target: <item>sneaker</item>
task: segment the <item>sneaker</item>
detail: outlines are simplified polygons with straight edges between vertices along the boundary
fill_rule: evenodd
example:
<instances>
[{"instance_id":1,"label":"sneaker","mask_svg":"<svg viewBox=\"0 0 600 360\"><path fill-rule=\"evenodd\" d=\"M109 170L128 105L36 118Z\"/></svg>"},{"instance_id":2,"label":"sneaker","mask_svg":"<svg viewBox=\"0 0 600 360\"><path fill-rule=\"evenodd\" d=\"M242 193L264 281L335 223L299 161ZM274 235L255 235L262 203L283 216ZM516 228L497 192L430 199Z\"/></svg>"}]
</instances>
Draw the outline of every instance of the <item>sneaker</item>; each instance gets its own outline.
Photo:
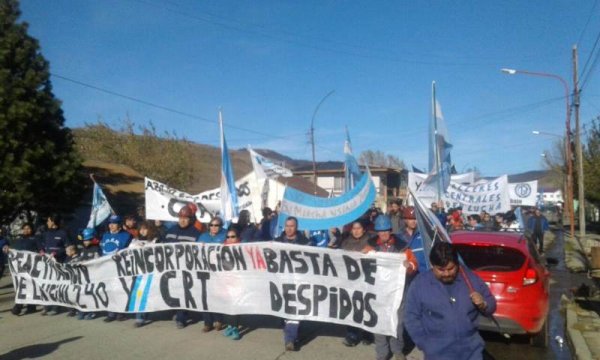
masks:
<instances>
[{"instance_id":1,"label":"sneaker","mask_svg":"<svg viewBox=\"0 0 600 360\"><path fill-rule=\"evenodd\" d=\"M185 328L185 324L182 322L176 322L176 325L177 329L181 329Z\"/></svg>"},{"instance_id":2,"label":"sneaker","mask_svg":"<svg viewBox=\"0 0 600 360\"><path fill-rule=\"evenodd\" d=\"M213 326L216 331L221 331L223 328L223 324L221 322L217 321L213 323Z\"/></svg>"},{"instance_id":3,"label":"sneaker","mask_svg":"<svg viewBox=\"0 0 600 360\"><path fill-rule=\"evenodd\" d=\"M36 306L34 305L30 305L32 306L27 306L27 307L24 314L30 314L36 312Z\"/></svg>"},{"instance_id":4,"label":"sneaker","mask_svg":"<svg viewBox=\"0 0 600 360\"><path fill-rule=\"evenodd\" d=\"M86 314L82 312L79 312L77 315L77 319L80 320L84 320L86 316Z\"/></svg>"},{"instance_id":5,"label":"sneaker","mask_svg":"<svg viewBox=\"0 0 600 360\"><path fill-rule=\"evenodd\" d=\"M96 318L96 314L94 313L90 313L85 315L85 320L92 320Z\"/></svg>"},{"instance_id":6,"label":"sneaker","mask_svg":"<svg viewBox=\"0 0 600 360\"><path fill-rule=\"evenodd\" d=\"M288 351L296 351L295 344L292 342L287 342L285 345L285 350Z\"/></svg>"},{"instance_id":7,"label":"sneaker","mask_svg":"<svg viewBox=\"0 0 600 360\"><path fill-rule=\"evenodd\" d=\"M68 317L73 317L77 315L77 311L75 310L69 310L69 312L67 314Z\"/></svg>"},{"instance_id":8,"label":"sneaker","mask_svg":"<svg viewBox=\"0 0 600 360\"><path fill-rule=\"evenodd\" d=\"M118 321L126 321L127 319L126 315L124 314L117 314L116 319Z\"/></svg>"},{"instance_id":9,"label":"sneaker","mask_svg":"<svg viewBox=\"0 0 600 360\"><path fill-rule=\"evenodd\" d=\"M19 308L16 304L11 310L11 313L16 316L19 316L22 310L23 309Z\"/></svg>"},{"instance_id":10,"label":"sneaker","mask_svg":"<svg viewBox=\"0 0 600 360\"><path fill-rule=\"evenodd\" d=\"M232 335L232 331L234 330L234 327L230 326L227 326L223 334L224 336L228 337Z\"/></svg>"},{"instance_id":11,"label":"sneaker","mask_svg":"<svg viewBox=\"0 0 600 360\"><path fill-rule=\"evenodd\" d=\"M357 345L358 343L358 341L348 338L344 338L343 343L345 346L349 347L353 347Z\"/></svg>"},{"instance_id":12,"label":"sneaker","mask_svg":"<svg viewBox=\"0 0 600 360\"><path fill-rule=\"evenodd\" d=\"M103 321L106 323L109 323L114 321L115 320L117 319L114 317L108 316L106 317L105 317Z\"/></svg>"},{"instance_id":13,"label":"sneaker","mask_svg":"<svg viewBox=\"0 0 600 360\"><path fill-rule=\"evenodd\" d=\"M48 313L48 311L45 307L41 312L41 316L46 316Z\"/></svg>"},{"instance_id":14,"label":"sneaker","mask_svg":"<svg viewBox=\"0 0 600 360\"><path fill-rule=\"evenodd\" d=\"M209 332L213 330L213 326L206 324L203 327L202 332L206 332L205 333Z\"/></svg>"},{"instance_id":15,"label":"sneaker","mask_svg":"<svg viewBox=\"0 0 600 360\"><path fill-rule=\"evenodd\" d=\"M239 331L236 327L232 327L232 329L230 335L228 337L233 340L239 340L241 337Z\"/></svg>"},{"instance_id":16,"label":"sneaker","mask_svg":"<svg viewBox=\"0 0 600 360\"><path fill-rule=\"evenodd\" d=\"M136 320L134 324L134 325L135 328L139 328L143 326L145 323L145 321L143 320Z\"/></svg>"},{"instance_id":17,"label":"sneaker","mask_svg":"<svg viewBox=\"0 0 600 360\"><path fill-rule=\"evenodd\" d=\"M59 312L56 310L51 310L47 312L47 315L54 316L58 314Z\"/></svg>"}]
</instances>

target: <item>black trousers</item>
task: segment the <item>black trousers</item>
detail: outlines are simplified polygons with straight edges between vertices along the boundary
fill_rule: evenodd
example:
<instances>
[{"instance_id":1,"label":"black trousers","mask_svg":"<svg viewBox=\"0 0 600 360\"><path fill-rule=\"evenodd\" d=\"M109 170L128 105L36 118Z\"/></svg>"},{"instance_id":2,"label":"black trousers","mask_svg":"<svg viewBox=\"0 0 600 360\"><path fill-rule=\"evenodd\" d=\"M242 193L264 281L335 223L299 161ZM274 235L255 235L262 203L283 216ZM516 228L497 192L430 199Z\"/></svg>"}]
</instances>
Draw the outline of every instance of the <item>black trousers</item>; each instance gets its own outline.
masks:
<instances>
[{"instance_id":1,"label":"black trousers","mask_svg":"<svg viewBox=\"0 0 600 360\"><path fill-rule=\"evenodd\" d=\"M533 232L532 235L532 241L536 244L538 245L538 250L540 253L543 252L543 242L544 234L542 231L541 233Z\"/></svg>"}]
</instances>

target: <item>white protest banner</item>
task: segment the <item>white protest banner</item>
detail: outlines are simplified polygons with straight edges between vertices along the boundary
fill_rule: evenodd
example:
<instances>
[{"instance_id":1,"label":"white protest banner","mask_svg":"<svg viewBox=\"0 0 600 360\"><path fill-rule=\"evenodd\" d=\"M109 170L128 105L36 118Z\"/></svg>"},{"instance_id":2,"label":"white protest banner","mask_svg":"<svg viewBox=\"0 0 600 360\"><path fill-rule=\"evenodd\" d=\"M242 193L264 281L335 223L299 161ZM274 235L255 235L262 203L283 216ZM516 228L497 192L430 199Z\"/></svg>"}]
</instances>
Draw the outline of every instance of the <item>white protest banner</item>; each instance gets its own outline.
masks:
<instances>
[{"instance_id":1,"label":"white protest banner","mask_svg":"<svg viewBox=\"0 0 600 360\"><path fill-rule=\"evenodd\" d=\"M200 222L209 222L214 214L220 209L220 202L218 199L200 202L200 195L192 195L146 177L145 180L145 210L147 219L169 221L178 221L178 211L188 203L193 202L199 207L196 216Z\"/></svg>"},{"instance_id":2,"label":"white protest banner","mask_svg":"<svg viewBox=\"0 0 600 360\"><path fill-rule=\"evenodd\" d=\"M376 253L364 254L357 252L270 242L225 245L195 243L158 244L132 249L125 249L112 256L79 263L59 264L48 257L31 252L10 250L8 256L15 292L15 302L21 304L69 306L83 311L107 311L123 313L149 312L178 309L229 314L257 314L277 316L287 319L319 321L357 327L376 334L395 335L397 322L396 314L402 300L405 274L404 254Z\"/></svg>"},{"instance_id":3,"label":"white protest banner","mask_svg":"<svg viewBox=\"0 0 600 360\"><path fill-rule=\"evenodd\" d=\"M456 208L462 205L463 213L470 214L477 214L483 211L493 214L510 210L510 201L508 191L508 184L507 175L503 175L495 179L487 181L483 180L471 185L464 185L453 183L449 186L448 191L443 195L442 200L444 201L446 208Z\"/></svg>"},{"instance_id":4,"label":"white protest banner","mask_svg":"<svg viewBox=\"0 0 600 360\"><path fill-rule=\"evenodd\" d=\"M196 215L201 222L208 222L216 214L220 211L220 187L194 195L172 188L170 186L149 178L145 178L145 194L146 216L149 219L155 219L167 221L177 221L177 214L180 208L189 202L193 202L197 204L199 210ZM257 180L253 171L235 182L238 195L238 204L240 210L249 210L254 219L260 220L263 200L261 192L262 186L261 181L267 181L267 179L261 180ZM268 191L266 205L272 208L282 199L285 188L284 185L276 181L271 181Z\"/></svg>"},{"instance_id":5,"label":"white protest banner","mask_svg":"<svg viewBox=\"0 0 600 360\"><path fill-rule=\"evenodd\" d=\"M510 201L511 205L516 206L536 206L537 202L537 197L538 181L537 180L533 181L517 183L508 183Z\"/></svg>"},{"instance_id":6,"label":"white protest banner","mask_svg":"<svg viewBox=\"0 0 600 360\"><path fill-rule=\"evenodd\" d=\"M425 173L408 172L408 188L422 200L428 206L433 202L437 201L437 186L435 183L431 184L426 184L426 180L429 175ZM455 174L451 175L451 183L469 185L474 183L475 177L474 171L462 174ZM412 197L407 199L409 204L412 204Z\"/></svg>"},{"instance_id":7,"label":"white protest banner","mask_svg":"<svg viewBox=\"0 0 600 360\"><path fill-rule=\"evenodd\" d=\"M435 194L436 188L435 184L429 186L425 185L425 181L429 175L425 173L421 173L409 172L408 177L408 188L414 192L431 192L430 197L435 198ZM474 171L462 174L455 174L451 175L451 182L469 185L474 183L475 177Z\"/></svg>"},{"instance_id":8,"label":"white protest banner","mask_svg":"<svg viewBox=\"0 0 600 360\"><path fill-rule=\"evenodd\" d=\"M474 184L465 185L452 181L446 192L441 197L446 209L455 208L461 206L465 214L477 214L483 211L493 214L510 210L510 202L507 176L504 175L492 180L481 180ZM415 190L411 189L418 198L428 205L436 200L436 194L428 188L419 187ZM409 173L409 180L411 175L415 173ZM424 174L414 174L419 176Z\"/></svg>"}]
</instances>

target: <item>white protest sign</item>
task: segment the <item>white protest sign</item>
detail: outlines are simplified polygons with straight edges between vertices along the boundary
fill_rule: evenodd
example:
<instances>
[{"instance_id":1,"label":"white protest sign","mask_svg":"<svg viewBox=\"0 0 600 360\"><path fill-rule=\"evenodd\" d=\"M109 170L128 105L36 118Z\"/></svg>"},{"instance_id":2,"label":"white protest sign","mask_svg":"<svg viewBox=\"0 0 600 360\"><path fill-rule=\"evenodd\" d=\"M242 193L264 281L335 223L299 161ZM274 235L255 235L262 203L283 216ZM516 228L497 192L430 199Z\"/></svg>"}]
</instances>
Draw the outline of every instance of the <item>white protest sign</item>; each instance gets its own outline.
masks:
<instances>
[{"instance_id":1,"label":"white protest sign","mask_svg":"<svg viewBox=\"0 0 600 360\"><path fill-rule=\"evenodd\" d=\"M509 196L507 176L504 175L492 180L481 180L474 184L462 184L452 181L446 192L441 197L446 209L462 207L463 213L470 214L477 214L483 211L493 214L510 210L510 200ZM412 192L427 205L436 201L436 193L430 189L420 186ZM409 173L409 180L410 176L415 173ZM414 184L418 184L418 182L413 181ZM418 176L424 174L414 174Z\"/></svg>"},{"instance_id":2,"label":"white protest sign","mask_svg":"<svg viewBox=\"0 0 600 360\"><path fill-rule=\"evenodd\" d=\"M220 211L220 187L194 195L172 188L165 184L145 177L145 193L146 215L147 219L155 219L167 221L177 221L177 214L180 208L189 202L195 202L198 207L197 217L202 222L207 222ZM255 173L251 172L235 182L238 195L238 202L239 210L249 210L254 220L260 220L261 214L262 197L261 195L262 183L269 180L257 180ZM285 187L277 181L271 181L268 191L266 204L272 208L282 199Z\"/></svg>"},{"instance_id":3,"label":"white protest sign","mask_svg":"<svg viewBox=\"0 0 600 360\"><path fill-rule=\"evenodd\" d=\"M200 196L194 195L178 190L160 182L145 177L145 211L147 219L169 221L177 221L179 211L182 207L191 202L197 204L198 210L196 216L200 222L209 222L214 214L220 209L220 200L216 200L204 201L200 202Z\"/></svg>"},{"instance_id":4,"label":"white protest sign","mask_svg":"<svg viewBox=\"0 0 600 360\"><path fill-rule=\"evenodd\" d=\"M537 180L533 181L517 183L508 183L510 201L511 205L516 206L536 206L537 200L537 195L538 181Z\"/></svg>"},{"instance_id":5,"label":"white protest sign","mask_svg":"<svg viewBox=\"0 0 600 360\"><path fill-rule=\"evenodd\" d=\"M421 173L409 172L408 177L408 188L420 197L427 205L436 200L436 184L424 184L429 174ZM462 174L455 174L451 175L451 183L464 184L472 184L475 180L475 172L469 172Z\"/></svg>"},{"instance_id":6,"label":"white protest sign","mask_svg":"<svg viewBox=\"0 0 600 360\"><path fill-rule=\"evenodd\" d=\"M232 314L262 314L297 320L312 320L358 327L377 334L395 335L398 318L389 314L396 314L402 300L405 274L404 254L380 253L365 254L348 251L269 242L225 245L195 243L159 244L123 250L111 257L105 257L81 263L59 264L48 257L31 252L11 250L8 255L15 291L15 302L21 304L69 306L83 311L107 311L125 313L150 312L175 309Z\"/></svg>"}]
</instances>

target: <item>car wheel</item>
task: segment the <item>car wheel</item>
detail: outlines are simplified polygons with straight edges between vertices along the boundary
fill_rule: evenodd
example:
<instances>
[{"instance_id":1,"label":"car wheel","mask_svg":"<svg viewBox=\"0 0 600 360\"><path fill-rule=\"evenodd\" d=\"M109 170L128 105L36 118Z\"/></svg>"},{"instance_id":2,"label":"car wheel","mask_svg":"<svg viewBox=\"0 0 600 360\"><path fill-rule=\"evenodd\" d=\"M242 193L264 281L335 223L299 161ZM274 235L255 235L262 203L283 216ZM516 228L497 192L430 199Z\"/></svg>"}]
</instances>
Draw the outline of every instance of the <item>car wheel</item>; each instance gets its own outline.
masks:
<instances>
[{"instance_id":1,"label":"car wheel","mask_svg":"<svg viewBox=\"0 0 600 360\"><path fill-rule=\"evenodd\" d=\"M548 346L548 319L546 319L541 329L538 333L531 336L530 339L530 344L535 347L539 347L544 348Z\"/></svg>"}]
</instances>

